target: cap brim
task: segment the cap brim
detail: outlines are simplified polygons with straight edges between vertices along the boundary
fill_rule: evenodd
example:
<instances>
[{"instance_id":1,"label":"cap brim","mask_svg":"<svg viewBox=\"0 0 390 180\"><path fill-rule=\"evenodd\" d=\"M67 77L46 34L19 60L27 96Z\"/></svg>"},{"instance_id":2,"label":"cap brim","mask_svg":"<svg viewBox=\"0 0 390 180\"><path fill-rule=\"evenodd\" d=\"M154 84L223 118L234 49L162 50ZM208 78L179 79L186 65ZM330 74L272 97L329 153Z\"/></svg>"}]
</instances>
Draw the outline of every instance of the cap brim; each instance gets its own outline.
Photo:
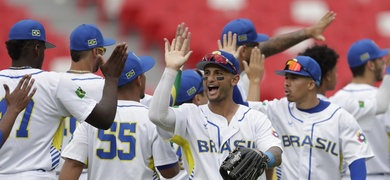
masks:
<instances>
[{"instance_id":1,"label":"cap brim","mask_svg":"<svg viewBox=\"0 0 390 180\"><path fill-rule=\"evenodd\" d=\"M379 57L383 57L387 55L388 55L389 49L381 49L381 51Z\"/></svg>"},{"instance_id":2,"label":"cap brim","mask_svg":"<svg viewBox=\"0 0 390 180\"><path fill-rule=\"evenodd\" d=\"M45 45L46 49L53 48L57 47L53 44L48 42L45 42Z\"/></svg>"},{"instance_id":3,"label":"cap brim","mask_svg":"<svg viewBox=\"0 0 390 180\"><path fill-rule=\"evenodd\" d=\"M110 46L115 44L117 42L113 39L111 38L104 38L104 41L103 46Z\"/></svg>"},{"instance_id":4,"label":"cap brim","mask_svg":"<svg viewBox=\"0 0 390 180\"><path fill-rule=\"evenodd\" d=\"M258 35L256 41L259 42L263 42L269 40L269 36L265 34L258 33Z\"/></svg>"},{"instance_id":5,"label":"cap brim","mask_svg":"<svg viewBox=\"0 0 390 180\"><path fill-rule=\"evenodd\" d=\"M139 56L140 60L141 60L143 73L144 73L153 68L155 64L155 61L153 57L149 56Z\"/></svg>"},{"instance_id":6,"label":"cap brim","mask_svg":"<svg viewBox=\"0 0 390 180\"><path fill-rule=\"evenodd\" d=\"M310 75L301 73L302 72L298 72L287 70L275 70L274 73L281 76L285 76L287 72L288 73L293 74L301 76L310 77Z\"/></svg>"}]
</instances>

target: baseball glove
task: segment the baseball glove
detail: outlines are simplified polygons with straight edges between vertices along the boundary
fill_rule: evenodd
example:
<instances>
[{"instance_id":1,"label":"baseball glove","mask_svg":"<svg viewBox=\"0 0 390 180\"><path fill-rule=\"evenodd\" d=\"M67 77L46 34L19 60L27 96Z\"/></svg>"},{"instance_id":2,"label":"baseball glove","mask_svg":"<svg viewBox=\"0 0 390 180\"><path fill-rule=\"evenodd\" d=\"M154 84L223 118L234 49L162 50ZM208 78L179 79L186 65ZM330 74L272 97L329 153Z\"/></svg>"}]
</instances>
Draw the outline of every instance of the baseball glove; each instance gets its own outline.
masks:
<instances>
[{"instance_id":1,"label":"baseball glove","mask_svg":"<svg viewBox=\"0 0 390 180\"><path fill-rule=\"evenodd\" d=\"M229 155L224 161L220 167L220 173L224 180L255 180L267 169L267 165L269 161L268 156L258 150L243 147L239 147L229 154Z\"/></svg>"}]
</instances>

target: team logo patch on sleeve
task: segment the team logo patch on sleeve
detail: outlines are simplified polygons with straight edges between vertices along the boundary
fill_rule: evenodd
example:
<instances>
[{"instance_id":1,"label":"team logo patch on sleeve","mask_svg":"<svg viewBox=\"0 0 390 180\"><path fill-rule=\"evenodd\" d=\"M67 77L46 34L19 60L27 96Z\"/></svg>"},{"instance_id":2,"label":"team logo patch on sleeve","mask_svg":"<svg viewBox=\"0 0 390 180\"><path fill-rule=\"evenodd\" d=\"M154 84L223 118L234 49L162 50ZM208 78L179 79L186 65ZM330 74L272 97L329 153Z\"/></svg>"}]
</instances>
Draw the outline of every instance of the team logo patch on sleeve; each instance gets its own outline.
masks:
<instances>
[{"instance_id":1,"label":"team logo patch on sleeve","mask_svg":"<svg viewBox=\"0 0 390 180\"><path fill-rule=\"evenodd\" d=\"M82 87L79 87L75 92L78 97L82 99L85 95L87 93L80 88Z\"/></svg>"},{"instance_id":2,"label":"team logo patch on sleeve","mask_svg":"<svg viewBox=\"0 0 390 180\"><path fill-rule=\"evenodd\" d=\"M362 142L366 143L366 141L367 141L365 136L364 133L360 132L357 133L358 141L362 143Z\"/></svg>"},{"instance_id":3,"label":"team logo patch on sleeve","mask_svg":"<svg viewBox=\"0 0 390 180\"><path fill-rule=\"evenodd\" d=\"M277 138L279 138L278 134L273 128L272 130L272 135Z\"/></svg>"},{"instance_id":4,"label":"team logo patch on sleeve","mask_svg":"<svg viewBox=\"0 0 390 180\"><path fill-rule=\"evenodd\" d=\"M359 102L359 106L360 108L364 108L365 106L364 101L357 101Z\"/></svg>"}]
</instances>

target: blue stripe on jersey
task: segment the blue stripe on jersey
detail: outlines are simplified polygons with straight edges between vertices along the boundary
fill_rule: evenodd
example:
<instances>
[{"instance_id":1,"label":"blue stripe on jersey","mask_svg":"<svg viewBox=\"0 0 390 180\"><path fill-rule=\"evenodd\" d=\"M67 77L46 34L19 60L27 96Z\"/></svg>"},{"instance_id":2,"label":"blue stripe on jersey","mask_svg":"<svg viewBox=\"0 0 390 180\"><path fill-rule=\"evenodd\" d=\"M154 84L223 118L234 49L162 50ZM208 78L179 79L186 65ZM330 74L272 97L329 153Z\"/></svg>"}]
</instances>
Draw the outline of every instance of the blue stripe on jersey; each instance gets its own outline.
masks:
<instances>
[{"instance_id":1,"label":"blue stripe on jersey","mask_svg":"<svg viewBox=\"0 0 390 180\"><path fill-rule=\"evenodd\" d=\"M241 119L238 120L238 122L240 122L244 119L245 115L249 112L250 109L248 109L243 115Z\"/></svg>"},{"instance_id":2,"label":"blue stripe on jersey","mask_svg":"<svg viewBox=\"0 0 390 180\"><path fill-rule=\"evenodd\" d=\"M74 81L78 81L89 80L102 79L104 78L100 77L91 77L89 78L73 78L70 80Z\"/></svg>"},{"instance_id":3,"label":"blue stripe on jersey","mask_svg":"<svg viewBox=\"0 0 390 180\"><path fill-rule=\"evenodd\" d=\"M160 166L155 167L159 170L164 170L175 166L178 162L176 162L174 163L168 164Z\"/></svg>"},{"instance_id":4,"label":"blue stripe on jersey","mask_svg":"<svg viewBox=\"0 0 390 180\"><path fill-rule=\"evenodd\" d=\"M289 113L293 118L294 119L302 123L303 123L303 121L295 117L292 113L290 107L290 103L291 103L290 101L287 105L288 107ZM292 123L292 122L291 121L291 123Z\"/></svg>"},{"instance_id":5,"label":"blue stripe on jersey","mask_svg":"<svg viewBox=\"0 0 390 180\"><path fill-rule=\"evenodd\" d=\"M278 166L274 169L276 169L276 175L278 180L280 180L282 176L282 168Z\"/></svg>"},{"instance_id":6,"label":"blue stripe on jersey","mask_svg":"<svg viewBox=\"0 0 390 180\"><path fill-rule=\"evenodd\" d=\"M313 139L313 137L314 129L315 125L325 122L331 119L337 111L341 109L341 107L338 107L331 115L331 116L324 120L317 122L316 122L312 124L311 135L311 139ZM308 180L310 180L311 176L311 166L312 148L310 148L309 157L309 171Z\"/></svg>"},{"instance_id":7,"label":"blue stripe on jersey","mask_svg":"<svg viewBox=\"0 0 390 180\"><path fill-rule=\"evenodd\" d=\"M316 106L312 108L308 109L304 109L296 108L299 109L301 111L306 112L312 114L310 113L315 113L320 112L327 108L330 104L330 102L326 101L320 100L320 103Z\"/></svg>"},{"instance_id":8,"label":"blue stripe on jersey","mask_svg":"<svg viewBox=\"0 0 390 180\"><path fill-rule=\"evenodd\" d=\"M351 89L353 90L349 89L341 89L341 91L354 92L370 91L371 91L375 90L371 88L367 89L358 89L360 90Z\"/></svg>"},{"instance_id":9,"label":"blue stripe on jersey","mask_svg":"<svg viewBox=\"0 0 390 180\"><path fill-rule=\"evenodd\" d=\"M221 137L220 133L220 129L218 125L215 124L208 120L207 116L205 116L203 111L204 110L200 109L202 112L208 123L216 127L217 128L218 136L218 147L221 147L221 141L220 137Z\"/></svg>"},{"instance_id":10,"label":"blue stripe on jersey","mask_svg":"<svg viewBox=\"0 0 390 180\"><path fill-rule=\"evenodd\" d=\"M52 170L56 168L58 166L60 159L60 154L59 150L58 150L53 146L51 146L50 154L52 158Z\"/></svg>"},{"instance_id":11,"label":"blue stripe on jersey","mask_svg":"<svg viewBox=\"0 0 390 180\"><path fill-rule=\"evenodd\" d=\"M21 78L25 75L13 76L7 75L1 74L0 73L0 77L4 77L12 79L16 79ZM31 75L34 75L39 74L43 72L46 72L42 70L34 73L31 73Z\"/></svg>"},{"instance_id":12,"label":"blue stripe on jersey","mask_svg":"<svg viewBox=\"0 0 390 180\"><path fill-rule=\"evenodd\" d=\"M0 148L2 146L3 136L3 134L1 130L0 131Z\"/></svg>"},{"instance_id":13,"label":"blue stripe on jersey","mask_svg":"<svg viewBox=\"0 0 390 180\"><path fill-rule=\"evenodd\" d=\"M146 108L146 109L148 108L143 105L117 105L117 107L137 107Z\"/></svg>"}]
</instances>

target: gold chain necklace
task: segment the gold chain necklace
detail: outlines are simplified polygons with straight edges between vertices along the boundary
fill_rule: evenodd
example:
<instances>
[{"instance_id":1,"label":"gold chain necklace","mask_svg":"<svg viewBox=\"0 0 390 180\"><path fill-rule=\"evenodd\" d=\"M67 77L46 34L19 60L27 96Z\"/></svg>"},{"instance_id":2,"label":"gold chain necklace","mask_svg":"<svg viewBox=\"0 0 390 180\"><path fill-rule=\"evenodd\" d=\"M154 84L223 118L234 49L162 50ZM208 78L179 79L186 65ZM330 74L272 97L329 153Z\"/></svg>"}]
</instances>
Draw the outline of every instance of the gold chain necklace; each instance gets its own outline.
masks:
<instances>
[{"instance_id":1,"label":"gold chain necklace","mask_svg":"<svg viewBox=\"0 0 390 180\"><path fill-rule=\"evenodd\" d=\"M92 73L90 71L80 70L68 70L67 73L83 74L90 73Z\"/></svg>"}]
</instances>

